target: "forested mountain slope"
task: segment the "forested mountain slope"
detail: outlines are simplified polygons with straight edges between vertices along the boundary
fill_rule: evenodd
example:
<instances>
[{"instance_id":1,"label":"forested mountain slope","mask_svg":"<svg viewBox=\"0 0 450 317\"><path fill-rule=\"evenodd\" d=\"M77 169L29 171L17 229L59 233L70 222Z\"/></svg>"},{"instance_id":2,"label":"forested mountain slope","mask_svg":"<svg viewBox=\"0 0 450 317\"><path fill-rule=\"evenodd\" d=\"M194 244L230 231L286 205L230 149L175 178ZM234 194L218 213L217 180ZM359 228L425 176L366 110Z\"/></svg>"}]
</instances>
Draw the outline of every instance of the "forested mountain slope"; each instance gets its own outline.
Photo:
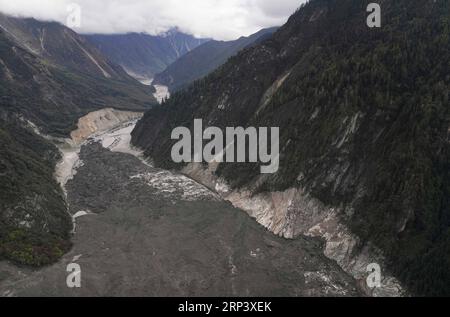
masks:
<instances>
[{"instance_id":1,"label":"forested mountain slope","mask_svg":"<svg viewBox=\"0 0 450 317\"><path fill-rule=\"evenodd\" d=\"M181 168L171 160L171 130L179 126L192 126L194 118L201 118L211 126L225 127L230 126L280 127L280 169L276 174L261 177L258 164L221 164L215 174L225 179L234 188L248 188L255 193L281 191L290 188L301 188L325 204L341 211L340 218L360 239L360 249L370 241L382 250L392 271L413 293L431 295L450 295L450 290L449 127L450 2L442 0L433 1L413 0L379 1L382 9L382 27L371 29L366 24L368 1L352 0L313 0L296 12L272 38L241 52L212 74L173 96L166 103L147 112L133 133L133 142L144 149L157 165L169 168Z\"/></svg>"},{"instance_id":2,"label":"forested mountain slope","mask_svg":"<svg viewBox=\"0 0 450 317\"><path fill-rule=\"evenodd\" d=\"M208 39L198 39L190 35L185 34L175 30L171 30L165 34L158 36L154 36L142 33L117 34L109 35L86 35L89 41L95 45L99 50L113 61L118 64L137 77L148 78L153 78L155 74L163 71L166 67L185 54L202 44L208 41Z\"/></svg>"}]
</instances>

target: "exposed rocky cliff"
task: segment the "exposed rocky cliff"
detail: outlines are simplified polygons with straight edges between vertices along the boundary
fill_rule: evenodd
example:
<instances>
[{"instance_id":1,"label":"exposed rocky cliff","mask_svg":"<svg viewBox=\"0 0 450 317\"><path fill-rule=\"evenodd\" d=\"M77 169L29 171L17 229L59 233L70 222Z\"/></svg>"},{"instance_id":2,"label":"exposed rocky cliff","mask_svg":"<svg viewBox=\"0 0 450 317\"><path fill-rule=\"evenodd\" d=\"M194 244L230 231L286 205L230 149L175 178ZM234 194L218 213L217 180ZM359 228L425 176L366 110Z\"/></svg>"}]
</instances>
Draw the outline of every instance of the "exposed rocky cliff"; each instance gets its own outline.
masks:
<instances>
[{"instance_id":1,"label":"exposed rocky cliff","mask_svg":"<svg viewBox=\"0 0 450 317\"><path fill-rule=\"evenodd\" d=\"M133 143L144 149L157 166L181 169L187 166L174 163L170 156L172 144L171 133L173 128L181 126L192 127L195 118L200 118L210 126L222 128L231 126L280 127L280 170L274 175L260 175L258 164L222 164L211 166L206 174L197 168L188 167L188 175L202 174L201 180L214 188L217 182L226 184L229 199L246 210L268 228L287 237L305 234L320 236L327 240L327 254L349 271L361 272L368 261L379 262L386 277L393 273L413 294L449 295L450 276L449 145L449 77L446 69L450 61L449 38L449 1L381 1L383 26L377 30L366 26L368 0L314 0L302 7L269 39L240 53L212 74L171 97L166 103L147 112L133 133Z\"/></svg>"},{"instance_id":2,"label":"exposed rocky cliff","mask_svg":"<svg viewBox=\"0 0 450 317\"><path fill-rule=\"evenodd\" d=\"M20 264L31 265L46 265L54 261L68 251L71 245L70 240L71 221L66 212L66 206L63 193L59 185L53 177L55 163L60 159L60 154L54 146L27 126L26 122L15 114L8 114L0 112L0 259L8 259Z\"/></svg>"}]
</instances>

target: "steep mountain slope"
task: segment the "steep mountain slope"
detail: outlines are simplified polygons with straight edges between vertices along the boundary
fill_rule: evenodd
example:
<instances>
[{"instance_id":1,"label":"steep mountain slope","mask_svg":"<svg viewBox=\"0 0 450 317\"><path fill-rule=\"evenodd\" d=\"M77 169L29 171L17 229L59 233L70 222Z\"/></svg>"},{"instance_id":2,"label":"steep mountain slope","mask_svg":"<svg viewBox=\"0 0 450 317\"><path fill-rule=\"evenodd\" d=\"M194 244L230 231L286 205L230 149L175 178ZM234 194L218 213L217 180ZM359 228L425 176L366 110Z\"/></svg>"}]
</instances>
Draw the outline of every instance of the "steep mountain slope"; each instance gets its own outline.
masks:
<instances>
[{"instance_id":1,"label":"steep mountain slope","mask_svg":"<svg viewBox=\"0 0 450 317\"><path fill-rule=\"evenodd\" d=\"M54 144L36 133L36 126L41 132L57 137L68 137L70 132L76 128L77 119L91 111L109 107L143 112L156 102L149 89L130 77L118 66L111 63L81 37L59 24L38 22L31 19L17 19L0 16L0 184L0 258L10 259L17 263L29 265L44 265L54 262L70 247L70 231L72 227L62 190L53 177L56 161L61 157Z\"/></svg>"},{"instance_id":2,"label":"steep mountain slope","mask_svg":"<svg viewBox=\"0 0 450 317\"><path fill-rule=\"evenodd\" d=\"M183 56L167 67L167 69L155 76L154 83L168 86L170 91L174 92L187 86L194 81L207 75L223 64L232 56L236 55L239 51L268 37L275 32L277 28L268 28L260 31L248 37L242 37L233 41L217 41L213 40L201 45Z\"/></svg>"},{"instance_id":3,"label":"steep mountain slope","mask_svg":"<svg viewBox=\"0 0 450 317\"><path fill-rule=\"evenodd\" d=\"M245 205L258 220L272 230L288 237L304 234L323 236L327 242L327 253L349 271L364 270L366 262L361 262L362 255L373 249L381 251L388 267L413 293L431 295L450 295L450 252L449 121L450 5L448 1L427 1L415 0L381 1L383 27L371 30L366 24L368 1L352 0L315 0L302 7L272 38L233 57L217 71L147 113L133 132L133 142L146 150L158 167L182 168L171 160L171 132L174 127L185 126L192 127L194 118L202 118L206 124L223 128L229 126L280 127L280 170L274 175L260 175L258 164L220 164L217 169L212 166L206 171L195 172L208 184L208 178L225 180L235 195L234 203ZM364 261L380 260L372 252Z\"/></svg>"},{"instance_id":4,"label":"steep mountain slope","mask_svg":"<svg viewBox=\"0 0 450 317\"><path fill-rule=\"evenodd\" d=\"M14 41L22 46L29 51L54 64L63 66L64 68L81 72L94 76L119 79L126 79L126 74L121 68L107 60L95 47L87 43L86 39L60 24L55 22L42 22L31 18L23 19L15 18L4 15L0 13L0 28Z\"/></svg>"},{"instance_id":5,"label":"steep mountain slope","mask_svg":"<svg viewBox=\"0 0 450 317\"><path fill-rule=\"evenodd\" d=\"M166 67L185 54L209 40L205 39L198 39L192 36L173 30L172 30L158 37L145 34L134 33L119 35L86 35L89 41L95 45L104 55L108 56L111 60L120 65L135 77L149 78L153 78L155 74L163 71Z\"/></svg>"},{"instance_id":6,"label":"steep mountain slope","mask_svg":"<svg viewBox=\"0 0 450 317\"><path fill-rule=\"evenodd\" d=\"M0 16L0 75L2 79L1 93L2 107L7 107L23 115L37 125L46 133L61 135L67 135L74 128L78 118L94 110L109 107L130 110L144 110L156 102L150 89L142 85L128 75L118 66L111 63L81 37L63 26L55 23L38 22L32 19L19 19ZM44 48L40 50L36 42L38 33L46 34L41 43Z\"/></svg>"},{"instance_id":7,"label":"steep mountain slope","mask_svg":"<svg viewBox=\"0 0 450 317\"><path fill-rule=\"evenodd\" d=\"M67 216L65 200L59 185L53 177L54 166L60 155L56 148L47 141L37 135L31 130L24 127L24 123L15 115L0 110L0 259L5 258L21 264L32 265L46 265L52 263L70 248L70 231L72 227L71 219Z\"/></svg>"}]
</instances>

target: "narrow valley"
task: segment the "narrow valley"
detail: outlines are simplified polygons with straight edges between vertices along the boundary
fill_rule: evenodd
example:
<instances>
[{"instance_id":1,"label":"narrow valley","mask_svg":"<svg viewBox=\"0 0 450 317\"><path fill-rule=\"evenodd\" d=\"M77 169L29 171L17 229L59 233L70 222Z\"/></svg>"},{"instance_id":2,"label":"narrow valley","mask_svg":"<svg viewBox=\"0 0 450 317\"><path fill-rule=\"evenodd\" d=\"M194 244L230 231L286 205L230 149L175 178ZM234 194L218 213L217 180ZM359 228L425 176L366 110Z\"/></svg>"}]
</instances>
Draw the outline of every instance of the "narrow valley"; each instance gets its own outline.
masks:
<instances>
[{"instance_id":1,"label":"narrow valley","mask_svg":"<svg viewBox=\"0 0 450 317\"><path fill-rule=\"evenodd\" d=\"M92 135L77 146L77 139L72 139L73 149L66 148L63 162L58 165L59 177L66 191L70 215L74 218L73 247L58 263L41 269L20 268L5 262L0 262L0 295L7 296L231 296L354 296L358 294L356 281L323 254L323 243L318 240L304 237L288 240L274 235L258 224L244 212L221 200L217 194L183 175L153 167L142 159L140 152L130 146L130 133L136 122L130 121ZM81 267L82 288L67 288L67 265L75 263Z\"/></svg>"}]
</instances>

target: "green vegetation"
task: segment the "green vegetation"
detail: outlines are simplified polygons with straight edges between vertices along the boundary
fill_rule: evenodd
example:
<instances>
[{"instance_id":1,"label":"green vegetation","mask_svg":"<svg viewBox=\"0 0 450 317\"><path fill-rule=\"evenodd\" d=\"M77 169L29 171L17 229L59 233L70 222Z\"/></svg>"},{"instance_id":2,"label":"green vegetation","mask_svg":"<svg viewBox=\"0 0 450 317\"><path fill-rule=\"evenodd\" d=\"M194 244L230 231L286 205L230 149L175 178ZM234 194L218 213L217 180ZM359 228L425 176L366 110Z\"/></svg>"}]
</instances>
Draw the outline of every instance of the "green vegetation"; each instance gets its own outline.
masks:
<instances>
[{"instance_id":1,"label":"green vegetation","mask_svg":"<svg viewBox=\"0 0 450 317\"><path fill-rule=\"evenodd\" d=\"M450 74L450 3L446 1L399 0L381 2L383 26L379 29L370 29L365 25L367 1L353 0L314 0L305 5L270 39L257 46L243 51L206 78L196 82L184 91L176 94L165 104L148 112L133 133L133 142L146 149L157 165L169 168L180 168L170 160L170 132L177 126L191 126L195 117L219 127L234 126L280 126L281 161L279 172L259 182L256 192L284 190L293 186L302 186L325 203L343 209L342 218L364 243L370 241L383 250L393 271L411 292L420 295L450 295L450 212L449 208L450 186L449 112ZM253 185L260 174L257 164L221 164L217 173L228 180L235 187ZM261 99L271 85L287 73L291 74L263 108ZM226 105L224 110L219 109L219 104Z\"/></svg>"},{"instance_id":2,"label":"green vegetation","mask_svg":"<svg viewBox=\"0 0 450 317\"><path fill-rule=\"evenodd\" d=\"M218 41L212 40L199 46L186 54L171 64L162 72L155 75L154 83L168 86L171 92L175 92L186 87L193 82L204 77L225 63L230 57L235 55L241 50L257 43L268 37L275 32L277 28L268 28L260 31L248 37L242 37L233 41Z\"/></svg>"},{"instance_id":3,"label":"green vegetation","mask_svg":"<svg viewBox=\"0 0 450 317\"><path fill-rule=\"evenodd\" d=\"M56 147L27 127L30 120L45 134L67 137L76 126L77 119L92 111L108 107L134 111L143 111L156 102L149 88L140 84L127 75L117 66L110 63L90 47L83 47L88 51L112 74L112 78L106 78L79 47L84 44L82 38L60 24L39 22L33 20L8 18L0 14L0 20L12 33L18 29L22 30L17 37L11 37L0 29L0 259L7 259L19 264L33 266L41 266L55 262L71 247L70 238L72 222L67 210L63 193L53 176L56 163L60 155ZM34 43L38 28L46 27L46 51L40 55L32 53L21 46L20 42Z\"/></svg>"},{"instance_id":4,"label":"green vegetation","mask_svg":"<svg viewBox=\"0 0 450 317\"><path fill-rule=\"evenodd\" d=\"M142 85L128 76L117 71L118 75L110 78L106 78L91 70L82 63L83 59L78 51L61 47L67 41L69 46L74 42L69 40L59 41L53 50L59 49L71 52L75 55L71 57L63 55L56 58L58 52L53 52L52 59L34 55L22 48L0 30L0 58L4 64L0 67L1 91L0 107L7 108L12 112L19 113L38 126L44 133L59 136L66 136L74 129L79 118L93 111L108 107L125 110L143 111L157 103L149 87ZM78 65L69 62L67 67L62 64L55 63L53 59L60 60L64 57L72 61L80 61L79 69L74 68ZM65 28L59 24L57 31L52 40L57 42L59 33L65 33L58 29ZM107 66L112 69L118 66ZM19 23L20 19L12 21Z\"/></svg>"}]
</instances>

